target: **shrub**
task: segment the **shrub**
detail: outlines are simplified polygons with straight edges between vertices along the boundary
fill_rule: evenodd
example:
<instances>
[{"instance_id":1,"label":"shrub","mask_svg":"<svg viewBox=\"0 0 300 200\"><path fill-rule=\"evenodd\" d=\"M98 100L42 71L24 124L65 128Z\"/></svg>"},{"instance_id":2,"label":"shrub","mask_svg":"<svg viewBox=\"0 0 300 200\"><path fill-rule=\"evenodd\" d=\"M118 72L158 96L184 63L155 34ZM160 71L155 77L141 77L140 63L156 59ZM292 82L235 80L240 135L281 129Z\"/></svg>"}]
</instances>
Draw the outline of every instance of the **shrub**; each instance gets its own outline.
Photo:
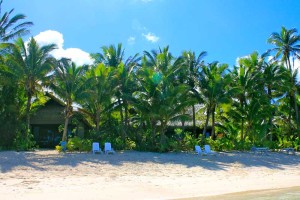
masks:
<instances>
[{"instance_id":1,"label":"shrub","mask_svg":"<svg viewBox=\"0 0 300 200\"><path fill-rule=\"evenodd\" d=\"M81 139L80 137L76 136L73 138L69 138L68 142L67 143L67 150L71 152L76 151L82 152L83 151L87 152L92 150L92 140L88 139ZM63 147L61 145L57 145L55 148L58 152L62 152L63 151Z\"/></svg>"},{"instance_id":2,"label":"shrub","mask_svg":"<svg viewBox=\"0 0 300 200\"><path fill-rule=\"evenodd\" d=\"M35 143L33 134L31 134L30 130L28 130L22 133L22 131L18 131L15 139L14 140L14 146L17 151L24 151L33 150L36 146L36 141Z\"/></svg>"}]
</instances>

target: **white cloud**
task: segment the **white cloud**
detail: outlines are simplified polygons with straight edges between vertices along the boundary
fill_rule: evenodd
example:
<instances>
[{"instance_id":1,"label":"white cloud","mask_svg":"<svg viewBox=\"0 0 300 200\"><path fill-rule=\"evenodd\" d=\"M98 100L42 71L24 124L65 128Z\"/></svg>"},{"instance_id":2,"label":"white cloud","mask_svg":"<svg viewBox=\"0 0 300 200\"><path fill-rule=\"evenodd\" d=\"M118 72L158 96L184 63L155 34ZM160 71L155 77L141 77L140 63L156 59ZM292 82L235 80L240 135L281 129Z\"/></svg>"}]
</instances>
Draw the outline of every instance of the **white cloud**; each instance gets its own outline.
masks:
<instances>
[{"instance_id":1,"label":"white cloud","mask_svg":"<svg viewBox=\"0 0 300 200\"><path fill-rule=\"evenodd\" d=\"M130 36L127 41L128 43L128 44L132 45L136 43L135 42L136 38L132 36Z\"/></svg>"},{"instance_id":2,"label":"white cloud","mask_svg":"<svg viewBox=\"0 0 300 200\"><path fill-rule=\"evenodd\" d=\"M48 31L41 32L33 38L37 41L38 44L42 46L46 45L53 44L53 43L57 45L59 49L63 48L63 42L64 44L63 35L59 32L51 30L46 30Z\"/></svg>"},{"instance_id":3,"label":"white cloud","mask_svg":"<svg viewBox=\"0 0 300 200\"><path fill-rule=\"evenodd\" d=\"M92 64L93 62L93 61L90 57L89 53L86 52L78 48L70 48L66 49L57 49L52 52L52 55L57 59L63 58L62 57L71 59L72 61L76 63L76 65L80 66L86 64Z\"/></svg>"},{"instance_id":4,"label":"white cloud","mask_svg":"<svg viewBox=\"0 0 300 200\"><path fill-rule=\"evenodd\" d=\"M56 44L58 48L50 53L57 59L59 59L63 57L71 59L74 62L79 66L85 64L92 64L93 62L88 53L78 48L70 48L64 49L63 46L64 42L63 35L59 32L51 30L46 30L48 31L41 32L37 35L34 37L38 44L42 46L45 45L52 44Z\"/></svg>"},{"instance_id":5,"label":"white cloud","mask_svg":"<svg viewBox=\"0 0 300 200\"><path fill-rule=\"evenodd\" d=\"M294 70L298 69L297 80L298 81L300 81L300 63L299 59L295 59L294 62Z\"/></svg>"},{"instance_id":6,"label":"white cloud","mask_svg":"<svg viewBox=\"0 0 300 200\"><path fill-rule=\"evenodd\" d=\"M142 34L147 40L153 43L156 43L159 39L159 37L154 34L150 32L146 34Z\"/></svg>"}]
</instances>

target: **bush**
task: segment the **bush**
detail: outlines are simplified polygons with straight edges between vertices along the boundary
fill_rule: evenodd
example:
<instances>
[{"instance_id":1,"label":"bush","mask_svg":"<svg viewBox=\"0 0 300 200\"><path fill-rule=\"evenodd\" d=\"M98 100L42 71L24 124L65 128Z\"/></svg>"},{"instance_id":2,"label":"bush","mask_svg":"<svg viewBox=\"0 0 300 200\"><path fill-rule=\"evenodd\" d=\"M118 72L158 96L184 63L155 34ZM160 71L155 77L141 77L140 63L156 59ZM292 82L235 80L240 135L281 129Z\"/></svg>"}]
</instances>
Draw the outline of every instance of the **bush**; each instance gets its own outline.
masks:
<instances>
[{"instance_id":1,"label":"bush","mask_svg":"<svg viewBox=\"0 0 300 200\"><path fill-rule=\"evenodd\" d=\"M234 149L236 147L232 141L233 140L227 139L229 138L221 137L223 138L219 138L215 140L213 140L209 138L206 139L206 143L210 145L215 151L224 151L229 150L229 151Z\"/></svg>"},{"instance_id":2,"label":"bush","mask_svg":"<svg viewBox=\"0 0 300 200\"><path fill-rule=\"evenodd\" d=\"M18 131L15 139L14 140L14 146L17 151L24 151L33 150L36 146L36 141L35 143L33 134L31 134L30 130L28 130L22 133L22 131Z\"/></svg>"},{"instance_id":3,"label":"bush","mask_svg":"<svg viewBox=\"0 0 300 200\"><path fill-rule=\"evenodd\" d=\"M59 145L57 145L56 147L55 145L55 150L59 152L62 152L63 151L63 147Z\"/></svg>"},{"instance_id":4,"label":"bush","mask_svg":"<svg viewBox=\"0 0 300 200\"><path fill-rule=\"evenodd\" d=\"M193 137L191 132L183 132L183 130L179 128L178 128L174 130L175 132L175 134L168 140L170 150L173 151L177 152L182 151L189 151L193 150L195 145L199 143L199 139Z\"/></svg>"},{"instance_id":5,"label":"bush","mask_svg":"<svg viewBox=\"0 0 300 200\"><path fill-rule=\"evenodd\" d=\"M67 150L71 152L76 151L82 152L83 151L87 152L92 150L92 140L88 139L81 139L80 137L76 136L74 138L70 138L67 143ZM57 145L55 148L58 152L62 152L63 151L63 147L61 145Z\"/></svg>"}]
</instances>

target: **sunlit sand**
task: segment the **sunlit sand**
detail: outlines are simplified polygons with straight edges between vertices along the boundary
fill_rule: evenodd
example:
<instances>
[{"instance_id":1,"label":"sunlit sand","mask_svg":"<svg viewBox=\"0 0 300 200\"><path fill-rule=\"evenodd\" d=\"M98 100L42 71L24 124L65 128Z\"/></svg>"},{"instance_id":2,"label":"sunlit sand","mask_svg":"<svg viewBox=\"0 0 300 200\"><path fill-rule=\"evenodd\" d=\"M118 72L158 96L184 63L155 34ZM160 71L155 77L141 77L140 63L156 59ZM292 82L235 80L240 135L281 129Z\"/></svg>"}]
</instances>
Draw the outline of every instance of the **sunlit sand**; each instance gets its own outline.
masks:
<instances>
[{"instance_id":1,"label":"sunlit sand","mask_svg":"<svg viewBox=\"0 0 300 200\"><path fill-rule=\"evenodd\" d=\"M129 151L121 152L111 155L84 153L71 153L61 154L51 150L29 152L18 152L10 151L0 152L0 199L91 199L157 199L200 198L209 198L215 195L249 191L286 188L300 186L300 156L280 153L270 153L266 155L258 155L246 152L219 153L215 156L200 156L193 153L153 153Z\"/></svg>"}]
</instances>

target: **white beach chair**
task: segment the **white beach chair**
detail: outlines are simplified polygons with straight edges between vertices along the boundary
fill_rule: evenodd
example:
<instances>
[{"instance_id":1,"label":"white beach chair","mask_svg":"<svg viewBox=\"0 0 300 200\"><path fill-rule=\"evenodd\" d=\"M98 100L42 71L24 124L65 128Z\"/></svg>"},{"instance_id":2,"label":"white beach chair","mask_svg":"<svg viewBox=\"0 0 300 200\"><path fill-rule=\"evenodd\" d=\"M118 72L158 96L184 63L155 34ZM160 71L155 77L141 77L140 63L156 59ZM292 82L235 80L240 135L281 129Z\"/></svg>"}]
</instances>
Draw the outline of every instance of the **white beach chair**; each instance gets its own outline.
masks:
<instances>
[{"instance_id":1,"label":"white beach chair","mask_svg":"<svg viewBox=\"0 0 300 200\"><path fill-rule=\"evenodd\" d=\"M216 155L216 152L212 151L210 147L210 145L205 145L204 148L204 152L210 155Z\"/></svg>"},{"instance_id":2,"label":"white beach chair","mask_svg":"<svg viewBox=\"0 0 300 200\"><path fill-rule=\"evenodd\" d=\"M92 152L93 154L98 153L102 153L101 149L98 142L94 142L92 145Z\"/></svg>"},{"instance_id":3,"label":"white beach chair","mask_svg":"<svg viewBox=\"0 0 300 200\"><path fill-rule=\"evenodd\" d=\"M111 143L107 143L109 142L105 143L104 150L104 151L106 154L110 153L114 154L112 153L116 153L115 152L111 146Z\"/></svg>"},{"instance_id":4,"label":"white beach chair","mask_svg":"<svg viewBox=\"0 0 300 200\"><path fill-rule=\"evenodd\" d=\"M199 155L206 155L206 153L202 151L201 147L199 145L195 145L195 152Z\"/></svg>"}]
</instances>

